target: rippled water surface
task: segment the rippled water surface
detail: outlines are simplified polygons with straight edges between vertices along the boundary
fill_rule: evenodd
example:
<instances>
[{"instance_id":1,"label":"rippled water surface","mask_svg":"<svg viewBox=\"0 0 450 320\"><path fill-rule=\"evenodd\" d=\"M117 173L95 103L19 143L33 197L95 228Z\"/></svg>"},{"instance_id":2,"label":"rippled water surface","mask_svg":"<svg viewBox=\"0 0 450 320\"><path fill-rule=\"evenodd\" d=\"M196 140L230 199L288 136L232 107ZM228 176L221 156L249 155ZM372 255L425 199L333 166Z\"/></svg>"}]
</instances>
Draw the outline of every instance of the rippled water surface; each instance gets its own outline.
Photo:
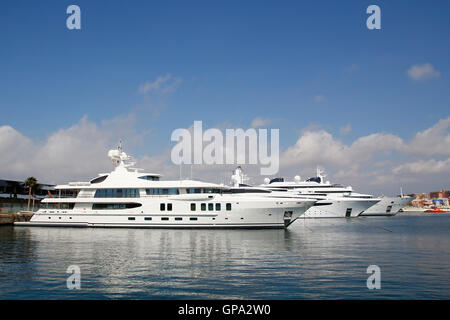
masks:
<instances>
[{"instance_id":1,"label":"rippled water surface","mask_svg":"<svg viewBox=\"0 0 450 320\"><path fill-rule=\"evenodd\" d=\"M400 216L347 219L318 219L298 220L286 230L193 230L109 229L23 227L0 226L0 299L198 299L399 299L450 299L450 216ZM66 285L67 267L75 264L81 268L81 290L69 290ZM378 265L381 270L381 290L368 290L366 284L369 275L366 271L369 265Z\"/></svg>"}]
</instances>

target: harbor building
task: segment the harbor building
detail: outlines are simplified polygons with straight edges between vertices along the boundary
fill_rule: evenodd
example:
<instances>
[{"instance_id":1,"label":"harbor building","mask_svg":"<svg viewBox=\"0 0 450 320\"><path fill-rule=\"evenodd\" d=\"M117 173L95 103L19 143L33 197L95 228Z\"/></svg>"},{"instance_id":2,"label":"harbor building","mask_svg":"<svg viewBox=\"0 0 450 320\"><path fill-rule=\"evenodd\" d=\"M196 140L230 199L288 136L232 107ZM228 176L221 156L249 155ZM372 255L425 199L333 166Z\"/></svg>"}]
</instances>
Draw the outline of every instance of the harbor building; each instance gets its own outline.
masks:
<instances>
[{"instance_id":1,"label":"harbor building","mask_svg":"<svg viewBox=\"0 0 450 320\"><path fill-rule=\"evenodd\" d=\"M4 213L19 212L27 209L28 203L29 192L28 188L23 181L19 181L9 180L0 179L0 213ZM33 196L31 196L30 205L30 210L36 211L39 209L41 200L51 192L54 190L54 185L46 184L42 184L38 183L35 190L34 195L35 193L34 209L32 208Z\"/></svg>"}]
</instances>

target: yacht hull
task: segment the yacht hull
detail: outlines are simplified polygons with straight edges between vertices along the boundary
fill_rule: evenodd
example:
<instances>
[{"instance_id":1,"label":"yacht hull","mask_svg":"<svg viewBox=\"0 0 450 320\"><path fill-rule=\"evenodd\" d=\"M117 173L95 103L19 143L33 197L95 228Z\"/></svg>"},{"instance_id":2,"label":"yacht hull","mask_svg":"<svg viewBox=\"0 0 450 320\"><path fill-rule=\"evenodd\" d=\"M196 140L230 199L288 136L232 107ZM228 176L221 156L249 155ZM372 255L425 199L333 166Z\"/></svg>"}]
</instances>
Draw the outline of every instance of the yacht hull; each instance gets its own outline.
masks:
<instances>
[{"instance_id":1,"label":"yacht hull","mask_svg":"<svg viewBox=\"0 0 450 320\"><path fill-rule=\"evenodd\" d=\"M363 211L372 206L380 200L366 199L342 199L338 200L332 199L325 200L321 200L305 212L304 218L350 218L359 216Z\"/></svg>"},{"instance_id":2,"label":"yacht hull","mask_svg":"<svg viewBox=\"0 0 450 320\"><path fill-rule=\"evenodd\" d=\"M216 196L211 202L213 210L197 211L193 212L188 209L194 200L173 200L173 211L155 213L160 202L150 201L146 206L144 201L144 205L139 210L133 209L120 210L120 213L110 210L87 210L85 204L81 203L75 206L74 210L40 210L27 222L14 223L18 226L74 227L114 227L137 228L286 228L308 210L314 202L308 201L263 198L250 200L243 198L233 197L233 203L228 196ZM222 203L221 210L215 210L215 203ZM233 210L226 210L225 203L231 203ZM198 203L197 208L202 204Z\"/></svg>"},{"instance_id":3,"label":"yacht hull","mask_svg":"<svg viewBox=\"0 0 450 320\"><path fill-rule=\"evenodd\" d=\"M397 214L400 210L414 199L411 197L382 197L380 201L369 208L362 213L361 216L393 216Z\"/></svg>"}]
</instances>

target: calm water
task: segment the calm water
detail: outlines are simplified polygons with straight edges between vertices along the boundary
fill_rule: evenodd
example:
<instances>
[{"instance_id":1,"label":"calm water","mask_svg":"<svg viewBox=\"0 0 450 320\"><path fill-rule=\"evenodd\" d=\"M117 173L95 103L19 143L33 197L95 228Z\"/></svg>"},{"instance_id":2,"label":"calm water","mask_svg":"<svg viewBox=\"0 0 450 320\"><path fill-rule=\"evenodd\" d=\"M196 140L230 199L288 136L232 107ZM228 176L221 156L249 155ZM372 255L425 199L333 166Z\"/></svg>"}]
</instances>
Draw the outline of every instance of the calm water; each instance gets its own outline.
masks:
<instances>
[{"instance_id":1,"label":"calm water","mask_svg":"<svg viewBox=\"0 0 450 320\"><path fill-rule=\"evenodd\" d=\"M381 299L450 299L450 216L398 216L394 217L299 220L287 230L161 230L139 229L97 229L22 227L0 226L0 299L183 299ZM367 275L366 270L369 265L378 265L381 269L381 290L368 290L366 286ZM78 265L81 270L81 290L68 290L66 286L67 268L71 265Z\"/></svg>"}]
</instances>

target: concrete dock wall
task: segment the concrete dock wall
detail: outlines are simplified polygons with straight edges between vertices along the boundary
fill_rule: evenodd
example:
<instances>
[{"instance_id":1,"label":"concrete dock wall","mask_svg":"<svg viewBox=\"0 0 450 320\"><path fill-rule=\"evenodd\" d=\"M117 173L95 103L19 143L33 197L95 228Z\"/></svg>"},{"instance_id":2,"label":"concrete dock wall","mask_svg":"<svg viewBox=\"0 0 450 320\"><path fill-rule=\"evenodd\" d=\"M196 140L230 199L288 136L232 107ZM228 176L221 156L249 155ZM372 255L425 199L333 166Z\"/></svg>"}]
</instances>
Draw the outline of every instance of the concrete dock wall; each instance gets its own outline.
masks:
<instances>
[{"instance_id":1,"label":"concrete dock wall","mask_svg":"<svg viewBox=\"0 0 450 320\"><path fill-rule=\"evenodd\" d=\"M0 225L11 224L12 224L17 221L23 222L24 221L29 221L31 218L33 214L34 213L28 212L25 212L21 213L8 213L0 214Z\"/></svg>"}]
</instances>

